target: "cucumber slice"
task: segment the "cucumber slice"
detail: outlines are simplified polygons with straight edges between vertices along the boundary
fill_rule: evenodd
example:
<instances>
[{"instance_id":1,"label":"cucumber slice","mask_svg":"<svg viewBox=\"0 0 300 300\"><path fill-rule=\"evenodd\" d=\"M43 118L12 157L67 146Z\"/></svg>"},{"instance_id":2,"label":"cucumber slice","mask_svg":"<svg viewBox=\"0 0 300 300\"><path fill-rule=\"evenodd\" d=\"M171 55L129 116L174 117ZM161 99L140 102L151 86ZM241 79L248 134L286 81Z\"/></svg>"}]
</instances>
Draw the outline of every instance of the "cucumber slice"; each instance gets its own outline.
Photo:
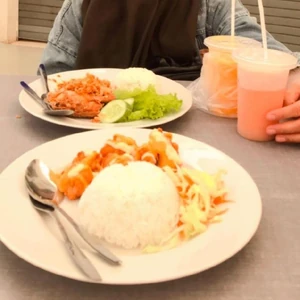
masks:
<instances>
[{"instance_id":1,"label":"cucumber slice","mask_svg":"<svg viewBox=\"0 0 300 300\"><path fill-rule=\"evenodd\" d=\"M133 108L134 102L134 98L130 98L122 100L124 101L132 108Z\"/></svg>"},{"instance_id":2,"label":"cucumber slice","mask_svg":"<svg viewBox=\"0 0 300 300\"><path fill-rule=\"evenodd\" d=\"M121 100L113 100L104 106L100 112L98 116L99 116L100 122L105 123L113 123L120 122L123 120L125 120L128 115L132 110L129 105L125 101Z\"/></svg>"}]
</instances>

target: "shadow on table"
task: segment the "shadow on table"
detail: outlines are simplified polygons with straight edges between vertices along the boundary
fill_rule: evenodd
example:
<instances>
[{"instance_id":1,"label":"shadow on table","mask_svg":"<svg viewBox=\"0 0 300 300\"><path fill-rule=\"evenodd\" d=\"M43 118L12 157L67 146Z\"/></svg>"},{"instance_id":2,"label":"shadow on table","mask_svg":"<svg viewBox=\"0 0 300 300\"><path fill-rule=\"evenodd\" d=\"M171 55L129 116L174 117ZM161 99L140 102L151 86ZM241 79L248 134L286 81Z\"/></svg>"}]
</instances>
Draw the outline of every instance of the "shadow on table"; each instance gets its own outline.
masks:
<instances>
[{"instance_id":1,"label":"shadow on table","mask_svg":"<svg viewBox=\"0 0 300 300\"><path fill-rule=\"evenodd\" d=\"M68 135L72 134L86 131L86 130L75 128L68 127L54 124L48 122L31 116L25 116L24 129L31 129L32 133L37 137L39 136L46 137L48 141ZM33 132L32 129L36 129Z\"/></svg>"}]
</instances>

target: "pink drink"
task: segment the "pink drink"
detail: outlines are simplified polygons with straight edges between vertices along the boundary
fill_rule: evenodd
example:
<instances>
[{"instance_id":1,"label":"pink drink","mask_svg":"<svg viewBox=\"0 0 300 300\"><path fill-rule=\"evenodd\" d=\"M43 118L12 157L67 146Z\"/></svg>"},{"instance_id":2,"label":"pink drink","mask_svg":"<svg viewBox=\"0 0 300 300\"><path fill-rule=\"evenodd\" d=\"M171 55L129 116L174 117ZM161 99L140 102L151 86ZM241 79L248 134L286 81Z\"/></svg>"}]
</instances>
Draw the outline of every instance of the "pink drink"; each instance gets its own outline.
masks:
<instances>
[{"instance_id":1,"label":"pink drink","mask_svg":"<svg viewBox=\"0 0 300 300\"><path fill-rule=\"evenodd\" d=\"M239 87L238 90L238 116L239 114L238 123L238 131L240 135L250 140L263 141L271 140L274 138L266 134L266 128L270 125L274 124L274 122L266 120L267 113L274 109L279 108L283 106L283 102L285 91L284 89L275 91L260 91L250 90Z\"/></svg>"},{"instance_id":2,"label":"pink drink","mask_svg":"<svg viewBox=\"0 0 300 300\"><path fill-rule=\"evenodd\" d=\"M297 60L293 55L279 51L267 49L267 56L263 49L253 48L235 50L233 54L234 59L238 64L238 133L245 138L256 141L267 141L275 138L266 134L266 130L269 125L274 124L266 119L267 113L271 111L282 107L288 79L289 71L297 66Z\"/></svg>"}]
</instances>

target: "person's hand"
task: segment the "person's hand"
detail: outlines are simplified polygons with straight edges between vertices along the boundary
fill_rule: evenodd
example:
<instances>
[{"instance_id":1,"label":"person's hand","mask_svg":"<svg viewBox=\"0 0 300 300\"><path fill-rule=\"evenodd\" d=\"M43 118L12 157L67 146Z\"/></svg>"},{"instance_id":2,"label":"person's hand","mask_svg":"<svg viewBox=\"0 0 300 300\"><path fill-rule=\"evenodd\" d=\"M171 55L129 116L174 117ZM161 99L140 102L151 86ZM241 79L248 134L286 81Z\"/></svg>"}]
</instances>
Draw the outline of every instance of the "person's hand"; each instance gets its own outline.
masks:
<instances>
[{"instance_id":1,"label":"person's hand","mask_svg":"<svg viewBox=\"0 0 300 300\"><path fill-rule=\"evenodd\" d=\"M280 121L285 120L284 122L274 125L267 127L267 133L270 135L275 135L276 141L281 143L285 142L300 143L300 71L298 70L291 73L284 102L284 107L279 109L273 110L267 114L267 119L271 121Z\"/></svg>"}]
</instances>

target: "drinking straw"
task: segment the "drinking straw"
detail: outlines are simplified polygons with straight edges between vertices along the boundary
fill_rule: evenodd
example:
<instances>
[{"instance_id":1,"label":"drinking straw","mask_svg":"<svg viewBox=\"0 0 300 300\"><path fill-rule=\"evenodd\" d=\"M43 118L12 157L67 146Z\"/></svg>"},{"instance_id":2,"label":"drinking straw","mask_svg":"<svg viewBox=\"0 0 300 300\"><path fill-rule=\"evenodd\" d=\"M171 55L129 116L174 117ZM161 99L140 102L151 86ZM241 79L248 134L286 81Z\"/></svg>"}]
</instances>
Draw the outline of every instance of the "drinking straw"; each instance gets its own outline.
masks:
<instances>
[{"instance_id":1,"label":"drinking straw","mask_svg":"<svg viewBox=\"0 0 300 300\"><path fill-rule=\"evenodd\" d=\"M259 8L260 19L262 34L262 38L264 53L264 59L267 60L268 58L268 50L267 39L267 35L265 19L264 8L263 4L263 0L258 0L258 4Z\"/></svg>"},{"instance_id":2,"label":"drinking straw","mask_svg":"<svg viewBox=\"0 0 300 300\"><path fill-rule=\"evenodd\" d=\"M231 36L234 37L235 35L235 16L236 4L236 0L232 0L231 3L232 1L231 6Z\"/></svg>"}]
</instances>

